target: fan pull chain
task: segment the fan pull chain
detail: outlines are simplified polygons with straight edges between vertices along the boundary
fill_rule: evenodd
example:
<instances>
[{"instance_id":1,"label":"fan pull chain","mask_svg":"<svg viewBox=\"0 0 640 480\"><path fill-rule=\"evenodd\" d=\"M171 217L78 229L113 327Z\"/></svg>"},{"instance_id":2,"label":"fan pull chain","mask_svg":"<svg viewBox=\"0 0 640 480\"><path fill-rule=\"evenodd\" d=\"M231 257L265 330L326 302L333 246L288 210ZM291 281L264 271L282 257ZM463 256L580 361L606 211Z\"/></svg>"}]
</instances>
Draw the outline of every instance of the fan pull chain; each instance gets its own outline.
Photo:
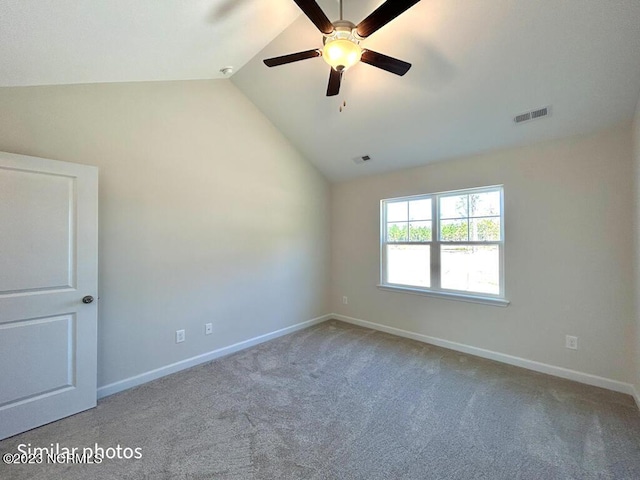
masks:
<instances>
[{"instance_id":1,"label":"fan pull chain","mask_svg":"<svg viewBox=\"0 0 640 480\"><path fill-rule=\"evenodd\" d=\"M346 108L346 100L343 100L342 105L340 105L339 110L340 113L342 113L343 109Z\"/></svg>"}]
</instances>

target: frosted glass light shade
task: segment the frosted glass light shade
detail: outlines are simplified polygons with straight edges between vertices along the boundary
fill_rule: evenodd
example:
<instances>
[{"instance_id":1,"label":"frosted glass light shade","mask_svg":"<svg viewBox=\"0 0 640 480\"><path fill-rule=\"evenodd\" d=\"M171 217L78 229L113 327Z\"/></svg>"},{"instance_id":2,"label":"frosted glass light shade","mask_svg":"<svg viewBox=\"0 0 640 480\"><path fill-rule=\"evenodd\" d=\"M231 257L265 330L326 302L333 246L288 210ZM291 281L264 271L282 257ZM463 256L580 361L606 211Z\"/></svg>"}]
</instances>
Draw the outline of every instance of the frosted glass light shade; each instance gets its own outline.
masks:
<instances>
[{"instance_id":1,"label":"frosted glass light shade","mask_svg":"<svg viewBox=\"0 0 640 480\"><path fill-rule=\"evenodd\" d=\"M360 61L362 53L361 47L357 44L350 40L344 39L336 39L327 42L324 46L323 51L323 59L336 70L346 70Z\"/></svg>"}]
</instances>

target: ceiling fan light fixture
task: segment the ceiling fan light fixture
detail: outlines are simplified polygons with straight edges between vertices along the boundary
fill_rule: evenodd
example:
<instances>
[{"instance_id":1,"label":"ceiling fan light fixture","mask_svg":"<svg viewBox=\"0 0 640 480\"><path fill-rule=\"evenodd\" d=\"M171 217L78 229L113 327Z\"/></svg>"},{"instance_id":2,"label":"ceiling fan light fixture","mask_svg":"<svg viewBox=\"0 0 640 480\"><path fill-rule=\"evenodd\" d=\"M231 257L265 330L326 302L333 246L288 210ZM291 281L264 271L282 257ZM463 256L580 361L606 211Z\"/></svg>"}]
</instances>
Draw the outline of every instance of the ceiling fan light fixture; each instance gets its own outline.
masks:
<instances>
[{"instance_id":1,"label":"ceiling fan light fixture","mask_svg":"<svg viewBox=\"0 0 640 480\"><path fill-rule=\"evenodd\" d=\"M327 39L323 49L323 58L334 70L341 71L346 70L360 61L362 54L362 48L354 41L350 39L340 38L334 39Z\"/></svg>"},{"instance_id":2,"label":"ceiling fan light fixture","mask_svg":"<svg viewBox=\"0 0 640 480\"><path fill-rule=\"evenodd\" d=\"M331 97L339 94L344 71L360 62L364 63L402 77L411 67L410 63L367 49L362 49L360 43L420 1L421 0L386 0L375 10L357 25L343 18L342 0L339 0L340 10L340 19L332 22L328 18L316 0L293 0L297 5L323 35L323 49L313 49L266 59L262 60L267 67L273 67L322 56L327 64L331 66L326 96Z\"/></svg>"},{"instance_id":3,"label":"ceiling fan light fixture","mask_svg":"<svg viewBox=\"0 0 640 480\"><path fill-rule=\"evenodd\" d=\"M359 44L361 39L357 35L356 30L356 26L351 22L342 19L333 22L334 30L330 35L325 35L323 41L324 45L322 55L324 59L335 71L342 72L348 69L359 62L362 56L362 49Z\"/></svg>"}]
</instances>

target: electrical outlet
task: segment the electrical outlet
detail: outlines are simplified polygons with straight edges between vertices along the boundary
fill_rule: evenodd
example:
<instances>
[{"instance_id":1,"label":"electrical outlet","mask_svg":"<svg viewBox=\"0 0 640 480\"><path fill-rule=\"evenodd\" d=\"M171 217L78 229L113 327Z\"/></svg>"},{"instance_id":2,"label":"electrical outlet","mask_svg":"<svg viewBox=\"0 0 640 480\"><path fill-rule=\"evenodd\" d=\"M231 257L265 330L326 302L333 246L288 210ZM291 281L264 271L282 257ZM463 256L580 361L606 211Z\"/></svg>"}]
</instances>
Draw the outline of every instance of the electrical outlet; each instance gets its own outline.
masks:
<instances>
[{"instance_id":1,"label":"electrical outlet","mask_svg":"<svg viewBox=\"0 0 640 480\"><path fill-rule=\"evenodd\" d=\"M565 340L565 347L569 349L577 350L578 348L578 337L574 336L566 335Z\"/></svg>"},{"instance_id":2,"label":"electrical outlet","mask_svg":"<svg viewBox=\"0 0 640 480\"><path fill-rule=\"evenodd\" d=\"M176 331L176 343L179 343L184 342L186 337L184 328Z\"/></svg>"},{"instance_id":3,"label":"electrical outlet","mask_svg":"<svg viewBox=\"0 0 640 480\"><path fill-rule=\"evenodd\" d=\"M206 323L205 326L205 335L209 335L213 333L213 328L212 323Z\"/></svg>"},{"instance_id":4,"label":"electrical outlet","mask_svg":"<svg viewBox=\"0 0 640 480\"><path fill-rule=\"evenodd\" d=\"M347 296L343 296L342 301L344 305L347 305L348 303L348 298Z\"/></svg>"}]
</instances>

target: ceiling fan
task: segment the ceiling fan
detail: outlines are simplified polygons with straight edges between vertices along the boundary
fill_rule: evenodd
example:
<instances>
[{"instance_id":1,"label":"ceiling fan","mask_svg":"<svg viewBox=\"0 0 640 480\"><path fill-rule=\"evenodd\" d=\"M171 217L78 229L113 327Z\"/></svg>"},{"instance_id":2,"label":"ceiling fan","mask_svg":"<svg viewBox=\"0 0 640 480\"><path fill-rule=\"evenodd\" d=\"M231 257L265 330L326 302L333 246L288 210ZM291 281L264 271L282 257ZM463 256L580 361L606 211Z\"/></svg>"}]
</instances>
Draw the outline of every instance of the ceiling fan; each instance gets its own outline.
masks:
<instances>
[{"instance_id":1,"label":"ceiling fan","mask_svg":"<svg viewBox=\"0 0 640 480\"><path fill-rule=\"evenodd\" d=\"M321 56L331 66L327 92L327 96L334 96L339 93L343 73L348 69L360 61L400 76L404 75L411 67L410 63L370 50L361 48L359 43L420 1L421 0L388 0L379 7L357 25L343 19L342 10L342 0L340 0L340 20L331 22L315 0L293 0L323 35L323 43L324 47L263 60L266 66L272 67Z\"/></svg>"}]
</instances>

